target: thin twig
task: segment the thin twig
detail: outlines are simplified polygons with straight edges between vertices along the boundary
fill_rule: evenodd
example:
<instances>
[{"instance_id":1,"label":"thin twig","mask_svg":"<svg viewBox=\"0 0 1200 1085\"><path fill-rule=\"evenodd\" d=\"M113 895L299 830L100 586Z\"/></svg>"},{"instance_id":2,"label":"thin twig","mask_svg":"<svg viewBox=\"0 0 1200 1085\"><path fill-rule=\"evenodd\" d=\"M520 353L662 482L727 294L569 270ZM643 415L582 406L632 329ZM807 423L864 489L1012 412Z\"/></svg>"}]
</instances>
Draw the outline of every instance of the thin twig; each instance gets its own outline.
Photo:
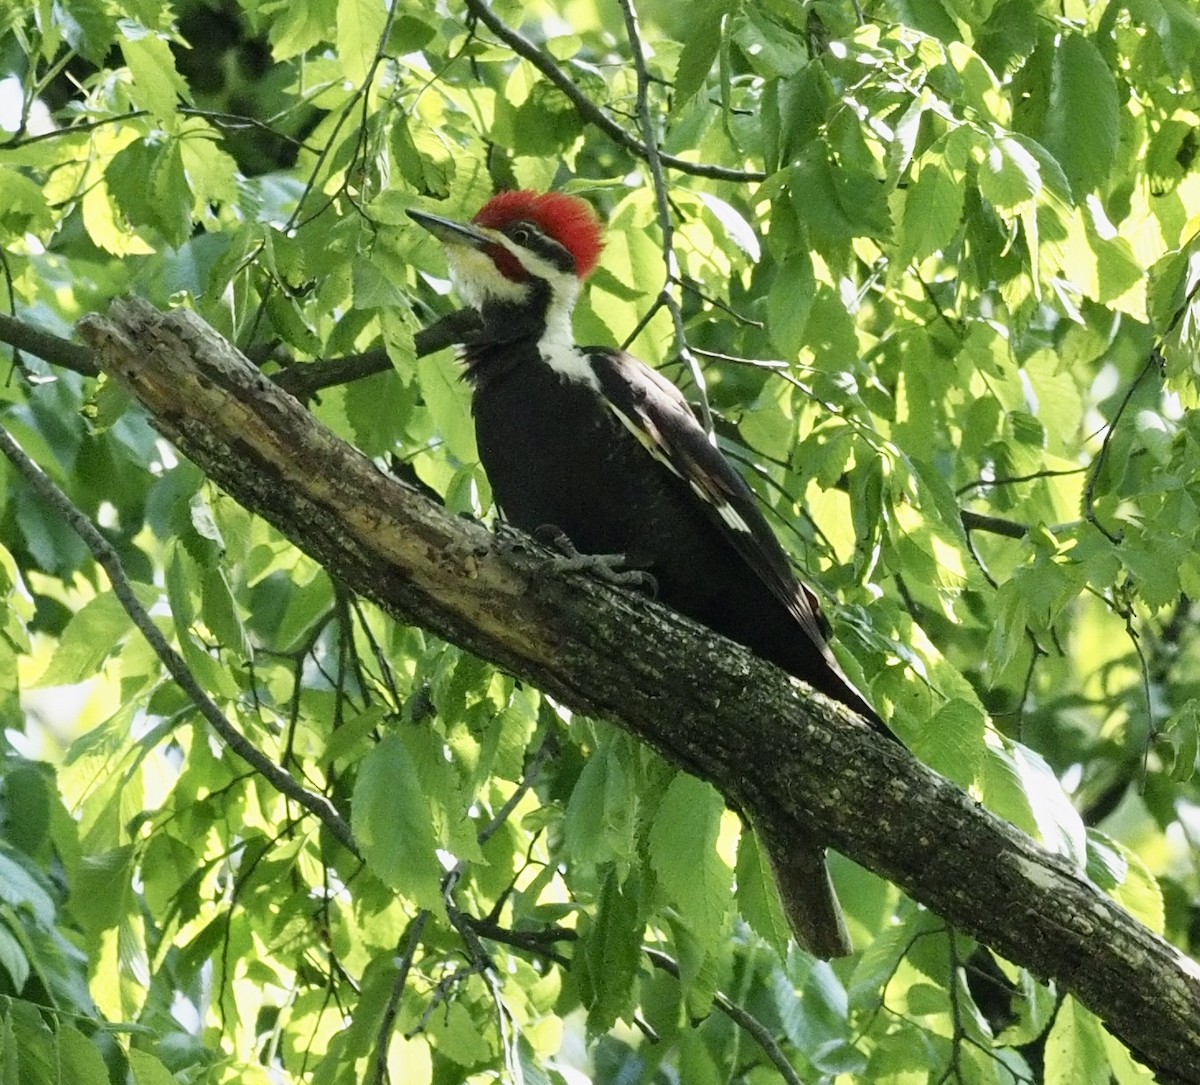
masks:
<instances>
[{"instance_id":1,"label":"thin twig","mask_svg":"<svg viewBox=\"0 0 1200 1085\"><path fill-rule=\"evenodd\" d=\"M1084 494L1085 518L1097 528L1111 543L1118 544L1122 541L1119 536L1110 532L1100 522L1094 508L1095 489L1107 458L1112 438L1123 415L1138 388L1147 375L1160 359L1157 348L1149 353L1142 368L1130 385L1107 429L1098 454L1092 464Z\"/></svg>"},{"instance_id":2,"label":"thin twig","mask_svg":"<svg viewBox=\"0 0 1200 1085\"><path fill-rule=\"evenodd\" d=\"M1054 477L1063 477L1086 472L1087 468L1080 467L1069 469L1043 469L1027 474L1015 476L1004 476L992 479L986 479L980 478L959 487L954 493L958 498L975 489L988 489Z\"/></svg>"},{"instance_id":3,"label":"thin twig","mask_svg":"<svg viewBox=\"0 0 1200 1085\"><path fill-rule=\"evenodd\" d=\"M648 88L650 80L636 11L631 0L618 0L623 13L637 78L637 102L638 122L642 132L647 166L651 175L661 233L666 279L660 300L671 315L680 357L687 365L697 392L701 421L709 438L713 439L714 429L703 373L696 358L689 349L681 311L671 288L681 280L678 263L673 246L674 229L663 166L653 119L649 107Z\"/></svg>"},{"instance_id":4,"label":"thin twig","mask_svg":"<svg viewBox=\"0 0 1200 1085\"><path fill-rule=\"evenodd\" d=\"M1010 538L1017 539L1025 538L1030 530L1028 526L1019 522L995 516L965 510L960 510L960 517L965 531L984 531Z\"/></svg>"},{"instance_id":5,"label":"thin twig","mask_svg":"<svg viewBox=\"0 0 1200 1085\"><path fill-rule=\"evenodd\" d=\"M466 6L469 14L484 25L519 56L528 61L564 94L583 118L596 126L618 144L641 159L647 157L647 147L609 117L578 88L573 80L550 56L497 17L483 0L467 0ZM709 164L692 162L670 155L660 155L663 164L676 171L692 175L744 184L756 183L765 180L766 174L760 171L738 170Z\"/></svg>"},{"instance_id":6,"label":"thin twig","mask_svg":"<svg viewBox=\"0 0 1200 1085\"><path fill-rule=\"evenodd\" d=\"M99 369L89 348L35 327L11 316L0 314L0 341L8 344L19 350L36 356L54 365L91 377L99 375Z\"/></svg>"},{"instance_id":7,"label":"thin twig","mask_svg":"<svg viewBox=\"0 0 1200 1085\"><path fill-rule=\"evenodd\" d=\"M138 598L115 550L86 516L38 465L30 459L6 430L0 426L0 450L37 493L77 534L107 575L114 593L133 623L143 635L167 670L191 700L204 718L230 748L265 778L282 794L296 802L319 819L339 842L355 855L360 855L349 825L325 797L309 791L259 750L233 726L200 685L181 656L173 649Z\"/></svg>"},{"instance_id":8,"label":"thin twig","mask_svg":"<svg viewBox=\"0 0 1200 1085\"><path fill-rule=\"evenodd\" d=\"M422 909L407 926L398 944L399 969L383 1013L381 1017L374 1063L370 1080L371 1085L381 1085L388 1080L388 1053L401 998L414 961L416 951L431 913L426 909Z\"/></svg>"},{"instance_id":9,"label":"thin twig","mask_svg":"<svg viewBox=\"0 0 1200 1085\"><path fill-rule=\"evenodd\" d=\"M802 1080L788 1060L769 1030L756 1018L721 992L714 994L714 1004L732 1021L748 1033L759 1045L788 1085L802 1085ZM650 947L643 947L643 951L654 966L679 979L680 971L677 962L668 955Z\"/></svg>"}]
</instances>

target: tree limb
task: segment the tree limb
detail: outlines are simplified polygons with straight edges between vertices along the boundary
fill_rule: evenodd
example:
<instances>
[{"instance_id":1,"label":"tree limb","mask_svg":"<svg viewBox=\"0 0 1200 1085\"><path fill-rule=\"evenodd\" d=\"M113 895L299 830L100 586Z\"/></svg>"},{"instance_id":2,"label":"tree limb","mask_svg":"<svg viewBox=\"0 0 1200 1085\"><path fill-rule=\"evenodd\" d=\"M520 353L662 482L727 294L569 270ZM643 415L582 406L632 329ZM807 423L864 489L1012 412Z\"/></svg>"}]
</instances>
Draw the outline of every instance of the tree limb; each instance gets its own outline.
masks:
<instances>
[{"instance_id":1,"label":"tree limb","mask_svg":"<svg viewBox=\"0 0 1200 1085\"><path fill-rule=\"evenodd\" d=\"M1200 1083L1200 967L1131 917L1066 860L1050 853L845 710L739 648L657 605L579 577L556 575L538 548L491 535L482 525L457 517L386 474L323 426L188 310L161 314L143 302L117 303L108 318L88 317L79 327L101 365L142 403L161 432L245 507L264 517L339 579L401 620L416 623L543 689L575 710L610 719L692 773L710 781L757 823L786 839L804 825L818 825L829 843L1014 962L1072 992L1165 1081Z\"/></svg>"}]
</instances>

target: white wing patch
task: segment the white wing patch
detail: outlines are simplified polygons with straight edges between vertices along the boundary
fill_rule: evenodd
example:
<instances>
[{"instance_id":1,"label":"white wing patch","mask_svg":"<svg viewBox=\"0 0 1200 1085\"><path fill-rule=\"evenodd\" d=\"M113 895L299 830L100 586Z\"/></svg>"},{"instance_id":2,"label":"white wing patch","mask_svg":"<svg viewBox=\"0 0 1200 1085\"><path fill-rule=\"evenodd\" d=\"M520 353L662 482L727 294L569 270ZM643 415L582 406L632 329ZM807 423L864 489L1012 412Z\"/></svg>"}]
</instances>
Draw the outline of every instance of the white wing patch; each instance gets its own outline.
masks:
<instances>
[{"instance_id":1,"label":"white wing patch","mask_svg":"<svg viewBox=\"0 0 1200 1085\"><path fill-rule=\"evenodd\" d=\"M607 405L626 428L650 454L656 460L681 479L685 477L664 451L656 433L636 424L616 406L606 399ZM715 511L721 520L732 530L752 535L751 528L740 514L726 500L708 490L695 478L685 478L692 491Z\"/></svg>"},{"instance_id":2,"label":"white wing patch","mask_svg":"<svg viewBox=\"0 0 1200 1085\"><path fill-rule=\"evenodd\" d=\"M606 404L625 427L638 441L656 461L662 464L678 477L683 477L676 467L665 454L662 447L655 439L654 435L635 423L609 400L605 399Z\"/></svg>"},{"instance_id":3,"label":"white wing patch","mask_svg":"<svg viewBox=\"0 0 1200 1085\"><path fill-rule=\"evenodd\" d=\"M734 530L750 534L751 529L742 516L727 502L719 498L714 499L713 495L696 482L689 479L689 484L694 492L714 509L722 521L729 527Z\"/></svg>"}]
</instances>

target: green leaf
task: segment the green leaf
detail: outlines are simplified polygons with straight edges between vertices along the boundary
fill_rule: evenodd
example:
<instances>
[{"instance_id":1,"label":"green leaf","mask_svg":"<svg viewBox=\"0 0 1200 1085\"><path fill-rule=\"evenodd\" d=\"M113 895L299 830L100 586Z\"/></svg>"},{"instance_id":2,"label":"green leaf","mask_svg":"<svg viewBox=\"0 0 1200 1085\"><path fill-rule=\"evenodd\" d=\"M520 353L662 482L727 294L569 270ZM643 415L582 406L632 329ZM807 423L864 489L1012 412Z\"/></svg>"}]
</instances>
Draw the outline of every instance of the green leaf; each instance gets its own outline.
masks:
<instances>
[{"instance_id":1,"label":"green leaf","mask_svg":"<svg viewBox=\"0 0 1200 1085\"><path fill-rule=\"evenodd\" d=\"M15 170L0 166L0 227L8 236L19 237L27 232L43 230L51 226L54 220L47 205L46 196L42 189L30 179Z\"/></svg>"},{"instance_id":2,"label":"green leaf","mask_svg":"<svg viewBox=\"0 0 1200 1085\"><path fill-rule=\"evenodd\" d=\"M129 1066L133 1079L134 1085L176 1085L175 1079L165 1065L157 1058L148 1052L135 1048L129 1051L128 1056Z\"/></svg>"},{"instance_id":3,"label":"green leaf","mask_svg":"<svg viewBox=\"0 0 1200 1085\"><path fill-rule=\"evenodd\" d=\"M588 1012L587 1024L590 1035L595 1036L610 1029L619 1017L627 1016L632 1005L634 980L642 958L641 947L645 923L636 876L631 876L623 885L615 869L610 868L605 876L593 920L583 935L582 953L575 958L582 966L579 978L581 999Z\"/></svg>"},{"instance_id":4,"label":"green leaf","mask_svg":"<svg viewBox=\"0 0 1200 1085\"><path fill-rule=\"evenodd\" d=\"M52 805L52 780L40 766L15 758L0 776L0 808L3 814L3 835L14 845L29 855L35 855L45 840L50 826Z\"/></svg>"},{"instance_id":5,"label":"green leaf","mask_svg":"<svg viewBox=\"0 0 1200 1085\"><path fill-rule=\"evenodd\" d=\"M102 1056L96 1045L70 1024L60 1024L55 1033L58 1060L63 1071L63 1080L74 1085L109 1085L110 1078Z\"/></svg>"},{"instance_id":6,"label":"green leaf","mask_svg":"<svg viewBox=\"0 0 1200 1085\"><path fill-rule=\"evenodd\" d=\"M564 822L564 841L573 860L596 864L614 861L627 865L634 853L633 833L638 807L637 797L616 746L610 745L593 753L585 766L568 800Z\"/></svg>"},{"instance_id":7,"label":"green leaf","mask_svg":"<svg viewBox=\"0 0 1200 1085\"><path fill-rule=\"evenodd\" d=\"M460 463L470 463L479 460L470 411L470 390L444 358L427 356L417 360L416 371L425 403L433 419L436 430L445 441L450 452Z\"/></svg>"},{"instance_id":8,"label":"green leaf","mask_svg":"<svg viewBox=\"0 0 1200 1085\"><path fill-rule=\"evenodd\" d=\"M764 7L748 5L731 20L731 38L740 48L748 64L760 75L770 78L793 75L806 64L806 51L801 40L793 33L774 20Z\"/></svg>"},{"instance_id":9,"label":"green leaf","mask_svg":"<svg viewBox=\"0 0 1200 1085\"><path fill-rule=\"evenodd\" d=\"M1144 862L1135 852L1097 830L1090 829L1087 838L1087 875L1105 890L1132 915L1157 933L1162 934L1165 928L1165 910L1162 892L1157 881Z\"/></svg>"},{"instance_id":10,"label":"green leaf","mask_svg":"<svg viewBox=\"0 0 1200 1085\"><path fill-rule=\"evenodd\" d=\"M126 845L98 854L85 856L76 877L71 903L72 911L93 939L105 931L116 927L126 916L132 895L133 857L132 846Z\"/></svg>"},{"instance_id":11,"label":"green leaf","mask_svg":"<svg viewBox=\"0 0 1200 1085\"><path fill-rule=\"evenodd\" d=\"M717 853L716 846L725 805L722 797L712 786L685 773L679 773L670 784L657 810L649 836L649 857L655 874L685 923L702 944L709 944L718 937L728 915L732 897L731 870Z\"/></svg>"},{"instance_id":12,"label":"green leaf","mask_svg":"<svg viewBox=\"0 0 1200 1085\"><path fill-rule=\"evenodd\" d=\"M776 348L784 358L795 358L804 342L804 334L813 303L815 291L815 280L812 259L807 250L799 250L789 254L778 266L766 301L770 333Z\"/></svg>"},{"instance_id":13,"label":"green leaf","mask_svg":"<svg viewBox=\"0 0 1200 1085\"><path fill-rule=\"evenodd\" d=\"M673 108L677 113L704 87L709 73L720 49L722 17L718 12L716 17L696 19L680 53L675 75Z\"/></svg>"},{"instance_id":14,"label":"green leaf","mask_svg":"<svg viewBox=\"0 0 1200 1085\"><path fill-rule=\"evenodd\" d=\"M384 738L362 761L354 788L351 821L354 835L372 872L391 888L406 895L419 906L440 911L442 907L441 879L442 869L436 854L437 845L432 826L432 813L424 795L416 766L401 737L394 734Z\"/></svg>"},{"instance_id":15,"label":"green leaf","mask_svg":"<svg viewBox=\"0 0 1200 1085\"><path fill-rule=\"evenodd\" d=\"M986 719L978 707L958 698L944 704L931 720L912 735L908 743L916 757L964 788L969 788L975 784L983 760Z\"/></svg>"},{"instance_id":16,"label":"green leaf","mask_svg":"<svg viewBox=\"0 0 1200 1085\"><path fill-rule=\"evenodd\" d=\"M1086 862L1086 833L1082 820L1047 761L1037 752L1024 745L1015 744L1011 754L1037 826L1037 834L1047 847L1057 854L1066 856L1081 870Z\"/></svg>"},{"instance_id":17,"label":"green leaf","mask_svg":"<svg viewBox=\"0 0 1200 1085\"><path fill-rule=\"evenodd\" d=\"M923 163L916 181L909 187L905 197L897 247L897 259L902 264L922 260L948 245L958 230L963 211L964 193L963 187L943 165L934 160Z\"/></svg>"},{"instance_id":18,"label":"green leaf","mask_svg":"<svg viewBox=\"0 0 1200 1085\"><path fill-rule=\"evenodd\" d=\"M445 1007L444 1011L434 1012L427 1031L435 1047L442 1055L464 1067L474 1067L491 1055L491 1047L482 1034L479 1026L473 1019L467 1008L459 1002L454 1002Z\"/></svg>"},{"instance_id":19,"label":"green leaf","mask_svg":"<svg viewBox=\"0 0 1200 1085\"><path fill-rule=\"evenodd\" d=\"M0 850L0 901L17 909L27 909L40 924L48 928L53 925L56 911L53 901L49 894L18 860L6 850Z\"/></svg>"},{"instance_id":20,"label":"green leaf","mask_svg":"<svg viewBox=\"0 0 1200 1085\"><path fill-rule=\"evenodd\" d=\"M987 147L978 173L980 193L995 207L1002 210L1015 210L1035 199L1042 190L1042 181L1039 162L1020 141L1012 138L1002 137L992 141Z\"/></svg>"},{"instance_id":21,"label":"green leaf","mask_svg":"<svg viewBox=\"0 0 1200 1085\"><path fill-rule=\"evenodd\" d=\"M482 861L475 824L467 815L467 807L455 768L447 758L446 744L435 728L410 727L402 734L433 817L434 834L440 845L460 860Z\"/></svg>"},{"instance_id":22,"label":"green leaf","mask_svg":"<svg viewBox=\"0 0 1200 1085\"><path fill-rule=\"evenodd\" d=\"M6 907L0 907L0 966L7 974L11 982L11 990L19 995L23 990L31 971L30 962L18 937L11 932L7 924L12 912Z\"/></svg>"},{"instance_id":23,"label":"green leaf","mask_svg":"<svg viewBox=\"0 0 1200 1085\"><path fill-rule=\"evenodd\" d=\"M1078 1004L1072 996L1065 996L1047 1036L1045 1051L1045 1085L1091 1085L1109 1078L1100 1024L1091 1013Z\"/></svg>"},{"instance_id":24,"label":"green leaf","mask_svg":"<svg viewBox=\"0 0 1200 1085\"><path fill-rule=\"evenodd\" d=\"M1060 163L1077 200L1089 192L1110 182L1117 153L1120 127L1118 90L1115 77L1097 46L1089 39L1078 33L1064 33L1055 50L1051 72L1050 95L1041 142Z\"/></svg>"},{"instance_id":25,"label":"green leaf","mask_svg":"<svg viewBox=\"0 0 1200 1085\"><path fill-rule=\"evenodd\" d=\"M189 89L175 67L174 58L166 41L137 24L123 19L120 24L122 32L119 42L122 53L133 77L131 96L139 106L146 109L161 121L170 125L176 118L178 98L188 99Z\"/></svg>"},{"instance_id":26,"label":"green leaf","mask_svg":"<svg viewBox=\"0 0 1200 1085\"><path fill-rule=\"evenodd\" d=\"M387 17L386 5L375 0L338 0L337 6L336 33L337 54L343 66L345 77L356 86L364 82L374 62L376 54L381 47L381 40Z\"/></svg>"},{"instance_id":27,"label":"green leaf","mask_svg":"<svg viewBox=\"0 0 1200 1085\"><path fill-rule=\"evenodd\" d=\"M120 644L133 627L116 594L109 592L97 596L76 612L63 631L57 647L46 669L33 684L34 689L73 684L94 676L108 657ZM141 585L137 593L144 605L149 605L158 594Z\"/></svg>"},{"instance_id":28,"label":"green leaf","mask_svg":"<svg viewBox=\"0 0 1200 1085\"><path fill-rule=\"evenodd\" d=\"M831 148L822 140L814 140L803 149L789 175L789 189L797 217L805 226L820 251L836 249L837 244L859 236L886 239L892 232L885 187L874 175L863 170L833 165Z\"/></svg>"},{"instance_id":29,"label":"green leaf","mask_svg":"<svg viewBox=\"0 0 1200 1085\"><path fill-rule=\"evenodd\" d=\"M781 958L786 955L790 931L782 910L770 866L754 833L744 826L739 841L735 870L736 902L739 912L756 932L767 941Z\"/></svg>"}]
</instances>

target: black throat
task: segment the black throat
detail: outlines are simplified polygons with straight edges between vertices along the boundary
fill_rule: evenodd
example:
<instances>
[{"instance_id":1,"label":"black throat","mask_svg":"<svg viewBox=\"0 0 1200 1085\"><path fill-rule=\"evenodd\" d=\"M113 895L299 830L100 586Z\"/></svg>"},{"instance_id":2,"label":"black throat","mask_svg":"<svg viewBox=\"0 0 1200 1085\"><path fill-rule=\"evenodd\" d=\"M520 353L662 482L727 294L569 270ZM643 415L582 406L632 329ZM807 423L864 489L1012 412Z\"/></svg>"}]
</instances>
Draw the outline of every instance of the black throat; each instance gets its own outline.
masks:
<instances>
[{"instance_id":1,"label":"black throat","mask_svg":"<svg viewBox=\"0 0 1200 1085\"><path fill-rule=\"evenodd\" d=\"M480 390L510 374L515 367L538 356L538 343L546 331L546 316L551 298L550 286L544 279L529 279L527 296L519 302L495 299L485 302L480 311L482 328L470 343L464 344L461 358L465 366L464 378L474 387Z\"/></svg>"}]
</instances>

